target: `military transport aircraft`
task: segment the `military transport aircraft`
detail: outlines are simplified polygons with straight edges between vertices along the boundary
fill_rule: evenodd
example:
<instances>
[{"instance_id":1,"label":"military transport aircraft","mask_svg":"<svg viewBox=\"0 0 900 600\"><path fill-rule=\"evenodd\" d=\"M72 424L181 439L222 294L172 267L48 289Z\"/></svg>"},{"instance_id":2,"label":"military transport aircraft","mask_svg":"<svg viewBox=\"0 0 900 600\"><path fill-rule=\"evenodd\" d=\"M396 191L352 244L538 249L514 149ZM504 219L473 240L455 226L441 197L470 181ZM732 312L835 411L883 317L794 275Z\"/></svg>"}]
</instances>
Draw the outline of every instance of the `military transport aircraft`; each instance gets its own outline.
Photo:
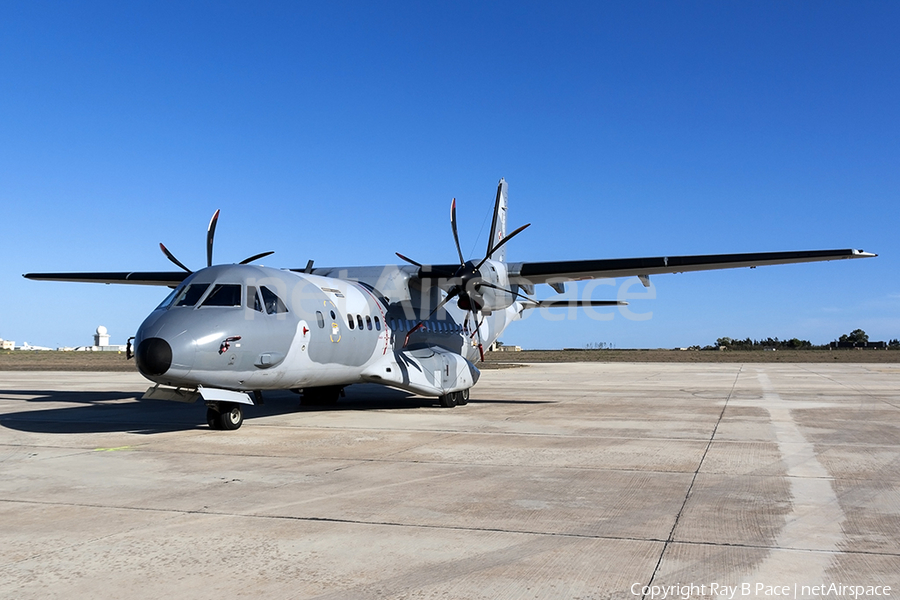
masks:
<instances>
[{"instance_id":1,"label":"military transport aircraft","mask_svg":"<svg viewBox=\"0 0 900 600\"><path fill-rule=\"evenodd\" d=\"M193 272L160 243L161 251L182 271L91 273L31 273L23 276L35 280L157 285L175 288L143 322L134 336L134 356L140 373L155 384L143 397L191 402L202 399L207 406L207 422L212 429L236 430L243 423L243 406L261 403L263 391L290 389L301 393L304 404L334 403L348 384L377 383L428 396L437 396L442 407L465 405L480 373L475 363L483 358L483 345L494 343L509 324L536 308L610 306L622 302L598 300L533 300L535 284L548 284L561 294L567 281L636 276L647 286L651 275L706 270L871 257L877 255L853 249L541 262L507 262L505 245L529 225L507 234L507 182L501 178L497 190L492 224L486 254L478 260L465 260L459 244L455 198L451 204L451 224L459 263L426 265L397 253L407 265L321 268L310 262L302 269L278 269L248 264L273 253L264 252L235 264L213 265L213 241L219 210L212 216L207 233L207 267Z\"/></svg>"}]
</instances>

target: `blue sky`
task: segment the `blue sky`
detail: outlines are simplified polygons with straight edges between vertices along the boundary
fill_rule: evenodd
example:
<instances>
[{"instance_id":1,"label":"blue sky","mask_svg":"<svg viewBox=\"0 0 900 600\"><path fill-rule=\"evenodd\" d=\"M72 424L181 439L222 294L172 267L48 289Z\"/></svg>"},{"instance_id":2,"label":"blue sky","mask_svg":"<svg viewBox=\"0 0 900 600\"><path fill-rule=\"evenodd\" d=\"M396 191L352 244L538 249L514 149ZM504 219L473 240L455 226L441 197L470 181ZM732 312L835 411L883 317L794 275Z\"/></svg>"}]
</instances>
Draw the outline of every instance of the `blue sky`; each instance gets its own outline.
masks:
<instances>
[{"instance_id":1,"label":"blue sky","mask_svg":"<svg viewBox=\"0 0 900 600\"><path fill-rule=\"evenodd\" d=\"M230 263L267 249L276 251L264 264L289 267L396 263L395 250L429 263L456 260L448 217L450 198L457 197L462 246L482 254L496 181L504 176L510 184L510 227L531 221L532 227L509 244L510 260L552 260L856 247L881 255L875 259L655 277L654 300L634 300L630 308L653 318L549 322L536 316L509 328L503 340L531 348L578 347L605 341L619 347L668 347L713 343L717 337L800 337L821 344L860 326L874 339L900 338L897 225L900 215L900 43L896 35L900 6L895 3L634 2L382 3L50 3L32 2L0 5L0 200L4 249L0 269L0 338L50 346L87 344L100 323L122 344L166 293L162 288L31 282L20 274L39 271L170 270L157 245L161 240L189 267L205 264L205 225L220 207L216 260ZM622 281L595 288L594 297L614 297Z\"/></svg>"}]
</instances>

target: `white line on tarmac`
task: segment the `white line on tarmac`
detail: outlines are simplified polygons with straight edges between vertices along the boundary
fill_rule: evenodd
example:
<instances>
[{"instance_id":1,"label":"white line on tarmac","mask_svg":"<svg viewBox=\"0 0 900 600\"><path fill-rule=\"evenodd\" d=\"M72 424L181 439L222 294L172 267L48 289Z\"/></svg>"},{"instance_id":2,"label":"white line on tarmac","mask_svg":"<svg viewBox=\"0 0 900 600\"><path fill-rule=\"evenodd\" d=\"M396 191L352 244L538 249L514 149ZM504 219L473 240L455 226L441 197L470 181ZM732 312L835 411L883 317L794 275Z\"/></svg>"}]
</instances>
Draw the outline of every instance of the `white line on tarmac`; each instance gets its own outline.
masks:
<instances>
[{"instance_id":1,"label":"white line on tarmac","mask_svg":"<svg viewBox=\"0 0 900 600\"><path fill-rule=\"evenodd\" d=\"M762 563L743 579L742 583L790 586L793 591L795 585L816 585L825 581L826 571L843 537L842 523L845 517L831 483L831 478L817 458L813 444L806 440L791 414L791 409L798 405L781 399L765 372L759 372L757 376L763 391L762 402L755 405L768 411L780 453L785 464L792 497L792 512L786 516L786 523L776 539L776 547ZM813 552L790 552L794 548L817 550Z\"/></svg>"}]
</instances>

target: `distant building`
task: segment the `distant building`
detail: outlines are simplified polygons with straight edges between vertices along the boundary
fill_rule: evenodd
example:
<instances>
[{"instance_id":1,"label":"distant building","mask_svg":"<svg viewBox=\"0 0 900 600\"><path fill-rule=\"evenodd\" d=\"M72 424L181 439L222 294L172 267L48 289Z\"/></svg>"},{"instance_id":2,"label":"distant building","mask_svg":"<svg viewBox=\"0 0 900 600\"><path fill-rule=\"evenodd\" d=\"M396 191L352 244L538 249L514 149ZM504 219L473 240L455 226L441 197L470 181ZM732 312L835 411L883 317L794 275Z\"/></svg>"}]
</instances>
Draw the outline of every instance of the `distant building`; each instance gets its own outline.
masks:
<instances>
[{"instance_id":1,"label":"distant building","mask_svg":"<svg viewBox=\"0 0 900 600\"><path fill-rule=\"evenodd\" d=\"M93 346L65 347L60 347L56 349L59 351L80 351L84 352L99 351L103 351L126 352L126 345L111 345L109 342L110 336L106 327L100 324L97 328L93 336Z\"/></svg>"},{"instance_id":2,"label":"distant building","mask_svg":"<svg viewBox=\"0 0 900 600\"><path fill-rule=\"evenodd\" d=\"M15 350L15 342L11 340L6 340L0 339L0 350Z\"/></svg>"},{"instance_id":3,"label":"distant building","mask_svg":"<svg viewBox=\"0 0 900 600\"><path fill-rule=\"evenodd\" d=\"M887 343L883 341L867 342L844 342L834 341L829 344L831 349L841 348L872 349L883 349L887 348Z\"/></svg>"},{"instance_id":4,"label":"distant building","mask_svg":"<svg viewBox=\"0 0 900 600\"><path fill-rule=\"evenodd\" d=\"M102 325L98 326L94 336L94 347L102 347L109 346L109 341L110 337L108 331L106 327Z\"/></svg>"},{"instance_id":5,"label":"distant building","mask_svg":"<svg viewBox=\"0 0 900 600\"><path fill-rule=\"evenodd\" d=\"M488 351L503 352L518 352L522 350L522 348L518 346L507 346L502 344L502 342L496 341L488 346Z\"/></svg>"}]
</instances>

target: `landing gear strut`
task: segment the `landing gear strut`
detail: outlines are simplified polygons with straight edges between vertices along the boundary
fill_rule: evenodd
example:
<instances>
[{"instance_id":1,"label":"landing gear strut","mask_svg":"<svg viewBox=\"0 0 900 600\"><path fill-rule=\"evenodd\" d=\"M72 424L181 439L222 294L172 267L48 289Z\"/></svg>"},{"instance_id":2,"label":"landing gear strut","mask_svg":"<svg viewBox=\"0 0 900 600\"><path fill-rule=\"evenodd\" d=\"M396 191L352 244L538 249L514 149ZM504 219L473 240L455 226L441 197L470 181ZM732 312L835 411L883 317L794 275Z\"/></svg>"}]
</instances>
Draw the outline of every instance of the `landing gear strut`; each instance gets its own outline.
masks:
<instances>
[{"instance_id":1,"label":"landing gear strut","mask_svg":"<svg viewBox=\"0 0 900 600\"><path fill-rule=\"evenodd\" d=\"M207 422L210 428L214 430L236 430L241 427L243 420L243 413L240 403L224 403L209 404L207 411Z\"/></svg>"},{"instance_id":2,"label":"landing gear strut","mask_svg":"<svg viewBox=\"0 0 900 600\"><path fill-rule=\"evenodd\" d=\"M302 392L301 403L302 406L325 406L337 403L339 398L344 395L342 386L325 386L327 387L304 388Z\"/></svg>"}]
</instances>

